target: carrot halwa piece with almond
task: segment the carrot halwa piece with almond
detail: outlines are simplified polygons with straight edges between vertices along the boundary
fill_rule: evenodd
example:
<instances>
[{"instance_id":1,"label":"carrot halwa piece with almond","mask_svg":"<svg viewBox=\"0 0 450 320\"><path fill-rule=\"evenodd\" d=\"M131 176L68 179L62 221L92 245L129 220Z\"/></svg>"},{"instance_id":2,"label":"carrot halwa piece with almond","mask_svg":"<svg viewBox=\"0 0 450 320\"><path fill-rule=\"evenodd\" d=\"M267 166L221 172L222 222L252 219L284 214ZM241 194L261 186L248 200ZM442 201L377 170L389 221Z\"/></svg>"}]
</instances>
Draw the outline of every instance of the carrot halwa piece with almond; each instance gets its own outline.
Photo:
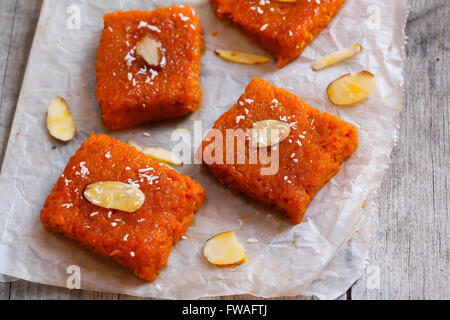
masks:
<instances>
[{"instance_id":1,"label":"carrot halwa piece with almond","mask_svg":"<svg viewBox=\"0 0 450 320\"><path fill-rule=\"evenodd\" d=\"M66 168L48 197L41 212L41 220L45 227L74 240L96 253L116 262L130 269L143 280L154 281L167 262L169 255L174 246L185 233L204 198L204 191L200 185L187 176L183 175L161 163L154 161L148 156L118 140L105 135L93 135L81 147L70 160ZM145 200L136 212L130 212L103 208L88 201L83 193L88 185L105 181L115 181L132 185L139 188L145 196Z\"/></svg>"},{"instance_id":2,"label":"carrot halwa piece with almond","mask_svg":"<svg viewBox=\"0 0 450 320\"><path fill-rule=\"evenodd\" d=\"M219 18L227 18L242 29L248 36L256 41L274 55L278 60L278 67L283 67L292 60L301 55L304 50L329 23L338 12L346 0L300 0L293 2L280 2L273 0L210 0L216 13Z\"/></svg>"},{"instance_id":3,"label":"carrot halwa piece with almond","mask_svg":"<svg viewBox=\"0 0 450 320\"><path fill-rule=\"evenodd\" d=\"M97 55L97 87L96 94L102 113L102 120L109 129L122 129L145 123L180 117L194 112L199 108L202 94L200 86L200 54L202 46L202 28L193 7L171 6L149 11L120 11L104 15L104 27ZM150 64L146 59L145 51L139 49L139 43L158 47L152 49L157 51L158 58L156 65Z\"/></svg>"},{"instance_id":4,"label":"carrot halwa piece with almond","mask_svg":"<svg viewBox=\"0 0 450 320\"><path fill-rule=\"evenodd\" d=\"M299 224L308 206L318 192L340 169L344 161L354 153L358 142L358 133L354 126L334 116L311 107L294 95L258 78L254 78L248 86L236 105L220 117L213 126L223 137L223 149L215 148L215 152L220 153L222 160L231 154L235 155L235 163L210 161L206 157L208 148L216 141L207 137L203 142L201 148L204 163L220 182L227 185L235 191L243 193L265 205L272 207L286 214L293 224ZM253 164L250 159L256 159L255 154L260 150L251 146L251 139L246 140L245 149L238 149L238 143L230 144L234 149L228 149L226 138L226 130L236 130L248 131L254 128L254 124L268 119L287 123L290 127L289 135L281 140L278 144L269 146L267 151L269 155L276 151L279 157L272 157L272 162L276 162L273 173L263 173L262 169L270 167L273 163L267 164L259 159ZM238 162L236 155L245 156L245 161Z\"/></svg>"}]
</instances>

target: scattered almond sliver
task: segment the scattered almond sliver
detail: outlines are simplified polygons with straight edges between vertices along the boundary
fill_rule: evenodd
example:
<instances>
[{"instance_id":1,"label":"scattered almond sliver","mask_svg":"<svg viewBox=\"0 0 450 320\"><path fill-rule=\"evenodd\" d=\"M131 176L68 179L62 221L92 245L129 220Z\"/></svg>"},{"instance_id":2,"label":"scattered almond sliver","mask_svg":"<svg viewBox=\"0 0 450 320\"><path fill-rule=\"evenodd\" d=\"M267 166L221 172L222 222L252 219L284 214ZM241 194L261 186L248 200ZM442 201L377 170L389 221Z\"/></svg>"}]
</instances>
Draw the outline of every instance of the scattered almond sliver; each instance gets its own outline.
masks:
<instances>
[{"instance_id":1,"label":"scattered almond sliver","mask_svg":"<svg viewBox=\"0 0 450 320\"><path fill-rule=\"evenodd\" d=\"M215 53L220 57L225 60L237 63L246 64L259 64L266 63L271 60L270 59L270 58L263 56L246 53L242 52L226 50L218 49L220 50L215 50Z\"/></svg>"},{"instance_id":2,"label":"scattered almond sliver","mask_svg":"<svg viewBox=\"0 0 450 320\"><path fill-rule=\"evenodd\" d=\"M49 132L53 137L59 140L66 142L71 140L75 137L76 130L74 122L66 101L62 97L58 97L51 100L48 107L47 113L47 117L46 121Z\"/></svg>"},{"instance_id":3,"label":"scattered almond sliver","mask_svg":"<svg viewBox=\"0 0 450 320\"><path fill-rule=\"evenodd\" d=\"M143 150L143 148L138 144L132 141L129 141L127 142L128 146L133 147L139 151L142 152Z\"/></svg>"},{"instance_id":4,"label":"scattered almond sliver","mask_svg":"<svg viewBox=\"0 0 450 320\"><path fill-rule=\"evenodd\" d=\"M224 232L213 237L208 240L205 245L203 252L205 257L208 262L217 266L222 267L231 267L240 265L247 262L247 257L245 253L244 249L242 245L234 232Z\"/></svg>"},{"instance_id":5,"label":"scattered almond sliver","mask_svg":"<svg viewBox=\"0 0 450 320\"><path fill-rule=\"evenodd\" d=\"M177 170L168 164L166 163L164 163L165 166L170 169L174 170L178 171Z\"/></svg>"},{"instance_id":6,"label":"scattered almond sliver","mask_svg":"<svg viewBox=\"0 0 450 320\"><path fill-rule=\"evenodd\" d=\"M164 162L166 166L170 168L176 170L167 164L170 164L176 165L178 166L182 166L183 164L182 160L181 160L171 152L165 149L158 147L150 147L144 148L142 147L138 144L132 141L127 141L128 146L133 147L139 151L149 156L154 160L162 162Z\"/></svg>"},{"instance_id":7,"label":"scattered almond sliver","mask_svg":"<svg viewBox=\"0 0 450 320\"><path fill-rule=\"evenodd\" d=\"M251 131L251 141L253 147L267 147L272 146L278 144L284 140L288 137L290 133L291 127L288 123L282 121L274 120L265 120L253 124L253 128Z\"/></svg>"},{"instance_id":8,"label":"scattered almond sliver","mask_svg":"<svg viewBox=\"0 0 450 320\"><path fill-rule=\"evenodd\" d=\"M146 36L137 43L136 48L136 53L140 56L146 61L148 65L153 66L159 66L161 62L161 43L153 39L148 36Z\"/></svg>"},{"instance_id":9,"label":"scattered almond sliver","mask_svg":"<svg viewBox=\"0 0 450 320\"><path fill-rule=\"evenodd\" d=\"M165 149L158 147L148 147L144 149L143 148L142 152L157 161L159 161L174 165L181 166L183 165L183 163L181 159L180 159L171 152Z\"/></svg>"},{"instance_id":10,"label":"scattered almond sliver","mask_svg":"<svg viewBox=\"0 0 450 320\"><path fill-rule=\"evenodd\" d=\"M120 182L115 182L107 181L105 182L99 182L88 185L84 191L85 198L91 203L97 206L108 209L114 209L131 213L137 211L143 204L145 200L145 195L138 187Z\"/></svg>"},{"instance_id":11,"label":"scattered almond sliver","mask_svg":"<svg viewBox=\"0 0 450 320\"><path fill-rule=\"evenodd\" d=\"M347 74L337 79L330 84L327 90L329 98L334 104L341 106L346 106L354 104L363 100L372 94L376 87L376 79L374 75L367 71L363 71L353 74Z\"/></svg>"},{"instance_id":12,"label":"scattered almond sliver","mask_svg":"<svg viewBox=\"0 0 450 320\"><path fill-rule=\"evenodd\" d=\"M312 67L314 71L318 71L324 69L337 63L341 62L354 56L363 51L363 47L359 44L354 44L354 45L336 52L330 54L323 57L319 59L313 63Z\"/></svg>"}]
</instances>

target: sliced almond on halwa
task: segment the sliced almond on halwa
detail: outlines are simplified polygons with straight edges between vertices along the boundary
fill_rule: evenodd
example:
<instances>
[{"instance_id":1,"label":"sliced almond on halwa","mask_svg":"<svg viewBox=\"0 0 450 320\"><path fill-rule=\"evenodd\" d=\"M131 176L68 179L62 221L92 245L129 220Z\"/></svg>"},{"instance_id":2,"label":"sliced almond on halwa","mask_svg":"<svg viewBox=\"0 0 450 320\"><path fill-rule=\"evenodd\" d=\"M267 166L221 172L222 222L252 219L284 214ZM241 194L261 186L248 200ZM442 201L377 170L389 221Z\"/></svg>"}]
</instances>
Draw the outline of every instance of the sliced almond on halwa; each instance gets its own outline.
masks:
<instances>
[{"instance_id":1,"label":"sliced almond on halwa","mask_svg":"<svg viewBox=\"0 0 450 320\"><path fill-rule=\"evenodd\" d=\"M203 251L205 257L208 262L217 266L222 267L231 267L243 264L243 263L247 262L247 257L245 253L244 249L242 245L234 232L224 232L213 237L208 240L205 245Z\"/></svg>"},{"instance_id":2,"label":"sliced almond on halwa","mask_svg":"<svg viewBox=\"0 0 450 320\"><path fill-rule=\"evenodd\" d=\"M142 150L142 152L155 160L179 166L182 166L183 164L182 160L180 159L170 151L159 147L148 147Z\"/></svg>"},{"instance_id":3,"label":"sliced almond on halwa","mask_svg":"<svg viewBox=\"0 0 450 320\"><path fill-rule=\"evenodd\" d=\"M178 171L177 170L168 164L166 163L164 163L165 166L170 169L174 170Z\"/></svg>"},{"instance_id":4,"label":"sliced almond on halwa","mask_svg":"<svg viewBox=\"0 0 450 320\"><path fill-rule=\"evenodd\" d=\"M128 146L133 147L139 151L142 152L143 150L143 148L138 144L132 141L129 141L127 142Z\"/></svg>"},{"instance_id":5,"label":"sliced almond on halwa","mask_svg":"<svg viewBox=\"0 0 450 320\"><path fill-rule=\"evenodd\" d=\"M99 182L88 185L84 191L85 198L91 203L97 206L108 209L114 209L131 213L136 211L141 208L145 200L145 195L138 187L120 182L104 181L106 182Z\"/></svg>"},{"instance_id":6,"label":"sliced almond on halwa","mask_svg":"<svg viewBox=\"0 0 450 320\"><path fill-rule=\"evenodd\" d=\"M265 121L260 121L253 124L253 128L251 131L251 138L252 146L257 147L267 147L272 146L278 144L284 140L288 137L290 133L291 127L288 123L282 121L274 120L263 120Z\"/></svg>"},{"instance_id":7,"label":"sliced almond on halwa","mask_svg":"<svg viewBox=\"0 0 450 320\"><path fill-rule=\"evenodd\" d=\"M148 36L144 36L137 44L136 49L137 54L143 58L147 63L148 65L153 66L160 66L162 54L161 49L161 43L155 40Z\"/></svg>"},{"instance_id":8,"label":"sliced almond on halwa","mask_svg":"<svg viewBox=\"0 0 450 320\"><path fill-rule=\"evenodd\" d=\"M215 53L220 57L225 60L237 63L246 64L261 64L270 61L270 58L263 56L252 54L242 52L234 51L219 49L220 50L215 50Z\"/></svg>"},{"instance_id":9,"label":"sliced almond on halwa","mask_svg":"<svg viewBox=\"0 0 450 320\"><path fill-rule=\"evenodd\" d=\"M133 147L139 151L149 156L154 160L162 162L164 162L169 168L174 169L167 164L179 165L177 166L182 166L183 164L182 160L181 160L171 152L165 149L158 147L150 147L144 148L142 147L138 144L132 141L127 141L128 146Z\"/></svg>"},{"instance_id":10,"label":"sliced almond on halwa","mask_svg":"<svg viewBox=\"0 0 450 320\"><path fill-rule=\"evenodd\" d=\"M48 129L50 134L57 139L66 142L71 140L74 138L76 131L75 125L71 114L66 101L62 97L58 97L51 100L48 107L46 120Z\"/></svg>"},{"instance_id":11,"label":"sliced almond on halwa","mask_svg":"<svg viewBox=\"0 0 450 320\"><path fill-rule=\"evenodd\" d=\"M330 84L327 90L329 98L334 104L341 106L346 106L354 104L363 100L372 94L376 87L376 77L371 73L367 71L363 71L353 74L347 74L337 79Z\"/></svg>"},{"instance_id":12,"label":"sliced almond on halwa","mask_svg":"<svg viewBox=\"0 0 450 320\"><path fill-rule=\"evenodd\" d=\"M326 68L337 63L341 62L354 56L363 51L363 47L359 44L354 44L354 45L336 52L327 55L319 59L313 63L312 67L314 71L318 71Z\"/></svg>"}]
</instances>

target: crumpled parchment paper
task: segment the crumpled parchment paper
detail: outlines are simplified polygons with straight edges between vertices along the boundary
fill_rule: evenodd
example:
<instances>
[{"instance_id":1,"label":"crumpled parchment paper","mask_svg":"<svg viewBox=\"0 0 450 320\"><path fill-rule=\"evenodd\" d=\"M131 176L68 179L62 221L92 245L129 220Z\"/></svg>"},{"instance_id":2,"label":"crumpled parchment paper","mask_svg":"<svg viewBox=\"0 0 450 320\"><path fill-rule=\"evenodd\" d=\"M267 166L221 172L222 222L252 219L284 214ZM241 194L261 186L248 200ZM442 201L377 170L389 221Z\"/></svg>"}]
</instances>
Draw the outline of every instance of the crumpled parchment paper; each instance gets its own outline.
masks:
<instances>
[{"instance_id":1,"label":"crumpled parchment paper","mask_svg":"<svg viewBox=\"0 0 450 320\"><path fill-rule=\"evenodd\" d=\"M267 54L228 22L217 20L207 0L176 1L121 0L45 0L38 25L0 177L0 273L30 281L64 287L68 278L67 267L74 264L80 267L82 288L141 296L175 299L186 299L247 293L262 297L309 295L330 299L340 296L362 273L367 262L368 220L364 220L363 227L355 234L368 210L361 209L369 194L378 186L389 163L389 155L395 144L399 113L403 105L402 61L407 7L405 0L348 0L341 12L297 60L280 70L274 61L264 65L250 66L229 63L218 58L212 50L220 48ZM179 242L171 254L168 265L154 283L143 282L127 270L88 251L72 241L44 229L39 219L39 214L45 200L69 159L91 132L107 133L124 141L132 140L143 145L155 145L170 148L180 141L171 141L171 133L176 127L193 131L194 121L202 120L203 132L212 127L214 121L234 104L253 76L258 76L297 95L312 106L333 114L355 125L359 132L359 146L356 152L343 166L341 171L320 191L308 210L302 224L293 227L286 218L242 196L236 196L218 182L200 165L186 165L178 170L197 179L207 191L207 198L186 234L187 239ZM110 132L102 125L98 105L94 96L96 52L103 25L102 16L107 12L132 9L148 9L169 4L193 4L204 28L206 53L202 58L201 82L204 94L201 110L187 118L143 126L120 132ZM370 98L354 107L346 108L335 107L328 100L325 90L331 81L346 73L368 70L377 75L378 87ZM209 265L202 256L204 241L213 235L228 230L234 230L246 248L249 262L237 268L222 269ZM77 137L69 144L60 144L48 136L45 124L45 115L48 102L57 95L67 99L77 126ZM320 72L311 71L311 63L319 57L356 42L363 44L364 52L351 60ZM70 20L79 8L80 29Z\"/></svg>"}]
</instances>

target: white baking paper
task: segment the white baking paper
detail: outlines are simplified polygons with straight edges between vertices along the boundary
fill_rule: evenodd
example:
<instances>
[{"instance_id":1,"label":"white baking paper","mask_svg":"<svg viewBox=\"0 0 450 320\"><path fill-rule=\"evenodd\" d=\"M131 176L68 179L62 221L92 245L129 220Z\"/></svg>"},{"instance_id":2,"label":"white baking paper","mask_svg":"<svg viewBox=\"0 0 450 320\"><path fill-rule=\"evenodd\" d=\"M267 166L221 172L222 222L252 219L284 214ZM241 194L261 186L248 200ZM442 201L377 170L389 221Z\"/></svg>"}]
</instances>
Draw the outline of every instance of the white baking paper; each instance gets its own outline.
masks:
<instances>
[{"instance_id":1,"label":"white baking paper","mask_svg":"<svg viewBox=\"0 0 450 320\"><path fill-rule=\"evenodd\" d=\"M0 178L0 273L10 276L44 284L66 287L68 266L75 265L81 267L81 288L157 298L184 299L237 294L250 294L261 297L273 297L305 295L331 299L343 294L362 273L367 261L368 223L348 242L357 229L364 215L362 207L368 196L378 186L389 163L389 155L395 143L399 112L403 107L402 68L404 33L407 9L405 0L349 0L340 13L299 58L283 69L277 69L275 61L264 65L246 66L223 61L214 54L213 49L222 48L263 54L267 53L228 22L217 20L207 0L175 1L121 0L45 0L37 28ZM207 197L183 240L176 245L165 268L155 282L148 283L137 278L129 271L88 251L72 241L44 229L39 219L39 214L45 200L69 159L91 132L107 133L124 141L133 140L143 145L158 145L169 149L179 142L170 140L174 128L193 130L194 121L201 120L204 132L211 127L214 121L234 104L253 76L260 77L297 95L316 108L334 114L356 126L359 132L359 147L337 175L320 191L308 210L302 224L293 227L286 218L242 196L236 196L218 182L201 165L185 165L180 171L193 177L207 190ZM169 4L193 4L203 25L206 53L202 58L201 84L204 93L201 109L190 117L121 131L110 132L101 124L99 108L95 98L95 57L103 25L102 16L107 12L132 9L148 9ZM333 106L326 97L326 88L331 81L346 73L368 70L377 75L378 87L370 98L354 107L344 108ZM226 230L234 230L245 246L249 262L237 268L221 269L208 264L202 256L202 248L206 239ZM45 125L45 115L48 102L57 95L68 100L78 129L76 138L68 144L59 144L48 135ZM318 73L311 70L312 62L323 55L355 43L362 43L365 52L346 62ZM76 22L79 13L79 30Z\"/></svg>"}]
</instances>

